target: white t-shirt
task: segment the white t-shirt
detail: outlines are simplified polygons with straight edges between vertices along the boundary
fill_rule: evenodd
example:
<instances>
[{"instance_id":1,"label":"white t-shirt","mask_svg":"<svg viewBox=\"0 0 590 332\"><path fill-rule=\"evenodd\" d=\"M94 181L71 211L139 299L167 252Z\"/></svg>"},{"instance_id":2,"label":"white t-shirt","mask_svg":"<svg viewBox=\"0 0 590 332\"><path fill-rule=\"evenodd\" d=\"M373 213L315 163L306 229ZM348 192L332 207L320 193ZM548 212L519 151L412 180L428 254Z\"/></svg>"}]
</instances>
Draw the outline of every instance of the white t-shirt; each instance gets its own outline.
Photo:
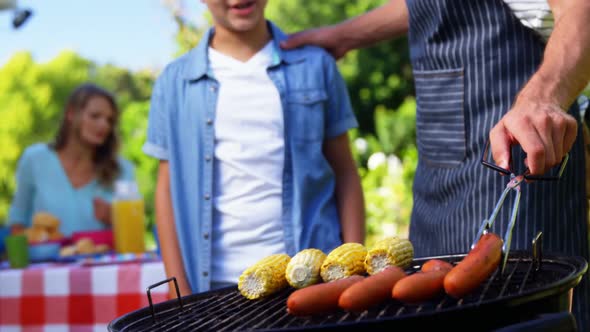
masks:
<instances>
[{"instance_id":1,"label":"white t-shirt","mask_svg":"<svg viewBox=\"0 0 590 332\"><path fill-rule=\"evenodd\" d=\"M554 18L547 0L503 0L511 9L516 17L519 19L522 24L534 30L546 41L553 30L554 24Z\"/></svg>"},{"instance_id":2,"label":"white t-shirt","mask_svg":"<svg viewBox=\"0 0 590 332\"><path fill-rule=\"evenodd\" d=\"M284 130L282 104L278 90L268 76L267 69L272 62L274 51L273 43L269 43L245 63L210 48L208 52L210 67L219 85L215 124L213 217L212 248L212 282L237 282L239 275L248 267L260 259L271 254L284 253L285 249L282 219L282 182L284 162Z\"/></svg>"}]
</instances>

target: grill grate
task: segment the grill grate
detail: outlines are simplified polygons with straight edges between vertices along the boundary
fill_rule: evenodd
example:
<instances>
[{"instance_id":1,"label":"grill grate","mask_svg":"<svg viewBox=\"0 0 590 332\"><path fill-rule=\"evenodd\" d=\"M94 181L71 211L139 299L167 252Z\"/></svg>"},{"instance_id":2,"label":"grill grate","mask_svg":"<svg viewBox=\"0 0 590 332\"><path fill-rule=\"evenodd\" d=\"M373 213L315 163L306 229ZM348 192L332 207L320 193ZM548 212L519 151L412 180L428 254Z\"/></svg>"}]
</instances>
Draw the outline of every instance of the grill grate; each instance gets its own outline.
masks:
<instances>
[{"instance_id":1,"label":"grill grate","mask_svg":"<svg viewBox=\"0 0 590 332\"><path fill-rule=\"evenodd\" d=\"M342 328L369 324L398 323L402 321L410 321L413 325L427 317L446 317L453 313L463 315L485 311L483 307L491 310L512 307L520 303L535 301L541 298L565 293L576 285L587 268L586 262L580 259L544 257L540 270L535 272L536 263L529 255L519 252L511 253L504 277L497 271L474 293L460 300L443 295L432 301L418 305L405 305L394 300L390 300L376 307L361 313L349 313L340 311L327 315L315 317L296 317L286 313L286 299L293 290L287 289L268 298L254 301L245 299L235 287L183 297L183 311L179 307L177 301L169 301L155 305L157 321L154 321L148 308L138 310L115 320L109 326L110 331L251 331L323 329L336 326ZM408 269L407 273L413 273L420 269L422 263L432 258L415 260L415 265ZM464 255L443 257L447 261L455 263L461 260ZM493 318L486 312L487 319Z\"/></svg>"}]
</instances>

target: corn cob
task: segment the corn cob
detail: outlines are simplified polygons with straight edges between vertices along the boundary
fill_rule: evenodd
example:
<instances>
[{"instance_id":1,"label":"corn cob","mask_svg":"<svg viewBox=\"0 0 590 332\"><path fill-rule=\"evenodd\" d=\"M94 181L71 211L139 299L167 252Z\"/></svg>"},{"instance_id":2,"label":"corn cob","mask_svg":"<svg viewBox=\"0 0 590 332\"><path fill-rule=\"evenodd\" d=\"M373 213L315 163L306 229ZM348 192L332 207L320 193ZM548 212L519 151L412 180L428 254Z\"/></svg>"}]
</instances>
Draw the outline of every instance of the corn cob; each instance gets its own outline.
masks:
<instances>
[{"instance_id":1,"label":"corn cob","mask_svg":"<svg viewBox=\"0 0 590 332\"><path fill-rule=\"evenodd\" d=\"M410 241L406 239L401 239L394 236L392 237L385 238L379 241L369 250L365 260L365 266L367 273L371 275L381 271L388 266L393 265L403 268L408 268L414 257L414 252L413 247Z\"/></svg>"},{"instance_id":2,"label":"corn cob","mask_svg":"<svg viewBox=\"0 0 590 332\"><path fill-rule=\"evenodd\" d=\"M320 269L322 264L327 256L321 250L312 248L310 249L305 249L296 254L290 261L287 266L285 276L289 284L293 287L298 289L306 287L321 281L320 274Z\"/></svg>"},{"instance_id":3,"label":"corn cob","mask_svg":"<svg viewBox=\"0 0 590 332\"><path fill-rule=\"evenodd\" d=\"M324 261L322 265L320 274L324 282L329 282L351 276L357 274L361 275L365 273L364 260L367 254L367 250L362 244L356 243L346 243L331 251Z\"/></svg>"},{"instance_id":4,"label":"corn cob","mask_svg":"<svg viewBox=\"0 0 590 332\"><path fill-rule=\"evenodd\" d=\"M240 275L238 283L238 288L242 295L249 299L256 299L267 296L280 290L288 286L285 276L286 267L291 258L286 254L275 254L262 259L252 266L248 268Z\"/></svg>"}]
</instances>

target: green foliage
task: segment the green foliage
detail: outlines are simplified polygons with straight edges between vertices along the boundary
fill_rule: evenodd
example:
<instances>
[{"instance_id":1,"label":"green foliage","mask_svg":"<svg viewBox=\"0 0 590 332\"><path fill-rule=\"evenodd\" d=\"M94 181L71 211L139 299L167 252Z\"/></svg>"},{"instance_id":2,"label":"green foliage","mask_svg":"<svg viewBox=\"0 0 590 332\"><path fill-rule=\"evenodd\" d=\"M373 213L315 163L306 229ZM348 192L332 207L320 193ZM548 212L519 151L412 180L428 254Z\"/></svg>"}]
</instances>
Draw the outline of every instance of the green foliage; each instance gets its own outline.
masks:
<instances>
[{"instance_id":1,"label":"green foliage","mask_svg":"<svg viewBox=\"0 0 590 332\"><path fill-rule=\"evenodd\" d=\"M417 162L417 155L416 150L407 150L407 152L401 159L394 155L386 155L381 152L374 153L371 157L370 167L360 169L362 177L362 185L365 197L367 233L366 243L369 247L377 240L385 236L395 235L405 237L407 236L412 204L412 183Z\"/></svg>"},{"instance_id":2,"label":"green foliage","mask_svg":"<svg viewBox=\"0 0 590 332\"><path fill-rule=\"evenodd\" d=\"M408 149L414 149L416 142L416 123L415 118L416 104L413 97L408 97L397 111L392 111L380 106L375 110L375 132L380 141L383 152L390 154L401 155Z\"/></svg>"},{"instance_id":3,"label":"green foliage","mask_svg":"<svg viewBox=\"0 0 590 332\"><path fill-rule=\"evenodd\" d=\"M177 55L181 55L187 52L196 46L201 38L205 29L197 27L193 22L183 15L183 11L180 9L183 7L182 0L163 0L162 2L170 12L178 28L175 38L178 48Z\"/></svg>"},{"instance_id":4,"label":"green foliage","mask_svg":"<svg viewBox=\"0 0 590 332\"><path fill-rule=\"evenodd\" d=\"M377 110L375 121L377 130L375 135L371 134L359 136L358 131L351 132L353 156L359 166L365 200L367 231L366 243L368 247L381 237L390 235L407 236L412 204L412 186L417 160L417 151L415 145L415 101L412 97L408 97L397 111L381 108Z\"/></svg>"},{"instance_id":5,"label":"green foliage","mask_svg":"<svg viewBox=\"0 0 590 332\"><path fill-rule=\"evenodd\" d=\"M150 99L154 74L150 72L144 71L136 73L130 72L129 70L111 65L106 65L101 67L91 69L92 79L95 83L101 86L106 87L115 94L119 106L123 109L130 103L137 101L145 101Z\"/></svg>"}]
</instances>

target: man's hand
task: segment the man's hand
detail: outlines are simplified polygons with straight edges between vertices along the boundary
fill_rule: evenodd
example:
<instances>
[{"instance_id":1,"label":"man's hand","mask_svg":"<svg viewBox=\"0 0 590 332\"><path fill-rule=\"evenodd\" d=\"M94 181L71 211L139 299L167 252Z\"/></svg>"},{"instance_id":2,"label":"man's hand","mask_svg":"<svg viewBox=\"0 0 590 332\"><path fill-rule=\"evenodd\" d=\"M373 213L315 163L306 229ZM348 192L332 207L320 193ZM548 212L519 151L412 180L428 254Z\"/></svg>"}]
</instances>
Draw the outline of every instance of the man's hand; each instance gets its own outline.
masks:
<instances>
[{"instance_id":1,"label":"man's hand","mask_svg":"<svg viewBox=\"0 0 590 332\"><path fill-rule=\"evenodd\" d=\"M340 59L350 50L362 48L374 45L380 42L399 37L407 33L409 26L409 15L405 0L389 0L389 1L374 9L351 19L342 22L337 24L314 29L307 30L293 34L285 41L281 43L281 47L285 49L290 49L308 44L318 46L323 48L331 54L336 59Z\"/></svg>"},{"instance_id":2,"label":"man's hand","mask_svg":"<svg viewBox=\"0 0 590 332\"><path fill-rule=\"evenodd\" d=\"M568 114L557 104L524 98L518 98L511 110L494 126L490 133L490 142L494 160L498 166L508 169L511 155L511 146L519 144L528 156L525 161L532 175L541 175L545 173L552 167L558 164L569 151L573 145L577 135L577 122L574 117Z\"/></svg>"},{"instance_id":3,"label":"man's hand","mask_svg":"<svg viewBox=\"0 0 590 332\"><path fill-rule=\"evenodd\" d=\"M100 198L96 197L93 200L93 205L95 218L103 223L107 225L111 225L111 205L106 201Z\"/></svg>"},{"instance_id":4,"label":"man's hand","mask_svg":"<svg viewBox=\"0 0 590 332\"><path fill-rule=\"evenodd\" d=\"M490 132L490 139L494 161L501 167L508 168L510 157L510 146L519 144L527 154L526 164L533 175L545 174L549 169L559 163L572 147L577 135L577 121L563 110L573 103L588 83L590 76L590 31L586 28L590 17L590 2L586 0L548 0L555 18L555 27L546 45L542 64L520 92L519 96L511 109Z\"/></svg>"},{"instance_id":5,"label":"man's hand","mask_svg":"<svg viewBox=\"0 0 590 332\"><path fill-rule=\"evenodd\" d=\"M291 49L306 45L315 45L323 48L331 54L336 59L342 58L349 50L344 44L338 36L337 32L332 26L325 27L306 30L292 34L289 38L280 44L283 49Z\"/></svg>"}]
</instances>

